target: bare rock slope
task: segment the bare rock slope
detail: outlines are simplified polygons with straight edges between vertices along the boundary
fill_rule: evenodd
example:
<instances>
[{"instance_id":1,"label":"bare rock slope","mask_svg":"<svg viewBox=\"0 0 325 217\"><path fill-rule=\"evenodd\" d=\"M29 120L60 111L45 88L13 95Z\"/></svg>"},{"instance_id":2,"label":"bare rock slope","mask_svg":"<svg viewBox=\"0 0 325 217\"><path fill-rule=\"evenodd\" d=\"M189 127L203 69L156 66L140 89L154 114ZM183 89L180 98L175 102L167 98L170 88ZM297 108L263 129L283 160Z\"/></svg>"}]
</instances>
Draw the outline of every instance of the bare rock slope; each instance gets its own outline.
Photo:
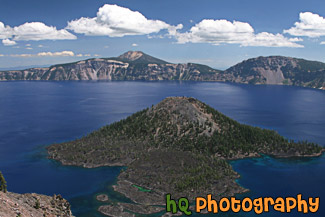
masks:
<instances>
[{"instance_id":1,"label":"bare rock slope","mask_svg":"<svg viewBox=\"0 0 325 217\"><path fill-rule=\"evenodd\" d=\"M0 192L0 216L3 217L32 217L30 216L37 217L69 217L73 216L71 212L69 202L64 199L59 195L54 195L53 197L42 195L31 193L33 194L19 194L8 192L6 193Z\"/></svg>"},{"instance_id":2,"label":"bare rock slope","mask_svg":"<svg viewBox=\"0 0 325 217\"><path fill-rule=\"evenodd\" d=\"M191 63L183 64L172 64L167 62L150 56L142 52L134 51L130 51L115 58L98 58L85 60L72 63L54 65L48 68L33 68L24 70L10 71L6 71L0 72L0 80L53 80L57 81L64 80L200 80L198 81L216 79L214 77L219 71L203 65Z\"/></svg>"},{"instance_id":3,"label":"bare rock slope","mask_svg":"<svg viewBox=\"0 0 325 217\"><path fill-rule=\"evenodd\" d=\"M223 74L228 77L229 81L240 83L263 84L270 84L303 86L322 89L325 89L325 63L314 61L309 61L302 59L278 56L271 56L269 57L261 57L249 59L242 62L226 70Z\"/></svg>"}]
</instances>

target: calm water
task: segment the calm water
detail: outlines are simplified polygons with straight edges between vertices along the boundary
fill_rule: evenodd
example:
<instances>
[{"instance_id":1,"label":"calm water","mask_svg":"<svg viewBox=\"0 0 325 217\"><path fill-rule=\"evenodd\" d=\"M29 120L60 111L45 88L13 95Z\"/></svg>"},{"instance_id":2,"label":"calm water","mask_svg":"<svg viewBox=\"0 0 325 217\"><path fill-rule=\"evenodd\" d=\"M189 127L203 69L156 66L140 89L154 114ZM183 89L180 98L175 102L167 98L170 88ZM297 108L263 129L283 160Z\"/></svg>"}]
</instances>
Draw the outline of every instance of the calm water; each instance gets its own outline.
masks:
<instances>
[{"instance_id":1,"label":"calm water","mask_svg":"<svg viewBox=\"0 0 325 217\"><path fill-rule=\"evenodd\" d=\"M107 192L113 200L124 200L121 196L112 192L110 185L114 183L119 172L120 168L108 168L86 169L74 167L63 167L52 161L46 159L46 154L44 147L50 144L74 139L86 134L106 124L122 119L137 111L157 103L168 96L191 96L205 102L218 110L242 123L253 125L276 130L282 135L296 140L308 140L325 146L325 91L294 87L276 86L255 86L219 83L181 82L0 82L0 170L4 173L10 191L22 193L33 192L48 194L59 193L71 201L74 214L78 216L100 216L95 210L101 204L94 199L94 194L101 192ZM246 196L256 197L265 196L284 197L289 195L294 196L301 192L304 197L320 197L321 203L319 213L302 216L325 216L325 155L319 158L296 160L279 160L266 157L259 159L248 159L232 162L233 168L243 176L237 181L245 187L251 190ZM261 216L287 216L289 214L269 213ZM252 216L251 212L249 215L239 214L234 216ZM291 213L289 216L298 216Z\"/></svg>"}]
</instances>

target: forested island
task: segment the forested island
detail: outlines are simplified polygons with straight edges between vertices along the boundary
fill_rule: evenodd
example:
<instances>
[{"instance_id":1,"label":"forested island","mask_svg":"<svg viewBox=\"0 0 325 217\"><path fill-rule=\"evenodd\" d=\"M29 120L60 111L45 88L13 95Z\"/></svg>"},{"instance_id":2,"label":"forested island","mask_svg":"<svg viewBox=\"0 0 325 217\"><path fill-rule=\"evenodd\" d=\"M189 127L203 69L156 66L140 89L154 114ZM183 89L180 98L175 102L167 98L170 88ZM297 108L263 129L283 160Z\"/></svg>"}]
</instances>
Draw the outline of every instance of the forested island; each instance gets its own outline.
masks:
<instances>
[{"instance_id":1,"label":"forested island","mask_svg":"<svg viewBox=\"0 0 325 217\"><path fill-rule=\"evenodd\" d=\"M259 157L262 153L276 157L308 157L321 155L324 150L321 146L308 142L294 142L283 137L274 131L241 124L219 112L197 99L185 97L168 97L156 105L138 112L118 122L108 125L81 138L74 141L51 145L47 149L49 154L49 158L60 161L63 165L71 165L91 168L103 166L127 166L119 175L114 190L124 195L134 203L119 203L102 206L98 210L105 214L113 216L132 216L136 213L148 214L158 212L162 210L160 206L165 204L165 193L170 193L176 198L185 196L191 200L196 196L210 193L220 198L247 191L234 181L240 176L231 167L228 160L250 157Z\"/></svg>"}]
</instances>

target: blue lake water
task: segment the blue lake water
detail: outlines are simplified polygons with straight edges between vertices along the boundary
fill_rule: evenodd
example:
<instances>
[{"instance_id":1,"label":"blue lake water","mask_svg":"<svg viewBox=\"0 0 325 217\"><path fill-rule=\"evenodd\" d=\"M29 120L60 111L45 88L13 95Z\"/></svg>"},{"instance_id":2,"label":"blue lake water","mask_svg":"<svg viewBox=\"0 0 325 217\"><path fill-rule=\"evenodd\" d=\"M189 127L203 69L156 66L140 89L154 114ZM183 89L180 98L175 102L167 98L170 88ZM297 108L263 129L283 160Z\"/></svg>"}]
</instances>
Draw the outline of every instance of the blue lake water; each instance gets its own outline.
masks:
<instances>
[{"instance_id":1,"label":"blue lake water","mask_svg":"<svg viewBox=\"0 0 325 217\"><path fill-rule=\"evenodd\" d=\"M325 146L325 91L297 87L277 86L259 86L206 82L0 82L0 169L3 173L8 183L8 190L20 193L34 192L51 195L60 194L71 201L73 213L77 216L102 216L94 210L101 204L95 200L94 194L105 191L114 200L124 200L118 194L114 194L110 186L115 182L121 168L108 168L86 169L74 167L64 167L53 161L47 159L44 147L51 144L74 139L82 136L102 126L124 118L135 112L157 103L168 96L192 96L210 105L221 112L242 123L276 130L283 136L297 140L308 140ZM232 162L233 168L242 175L238 182L252 191L242 196L258 197L265 196L279 197L294 196L301 192L304 197L320 197L320 209L316 214L300 215L325 217L325 159L324 155L318 158L290 160L268 158L246 159ZM297 213L285 214L271 212L260 216L299 216ZM252 212L248 214L243 213L235 215L229 214L227 216L253 216Z\"/></svg>"}]
</instances>

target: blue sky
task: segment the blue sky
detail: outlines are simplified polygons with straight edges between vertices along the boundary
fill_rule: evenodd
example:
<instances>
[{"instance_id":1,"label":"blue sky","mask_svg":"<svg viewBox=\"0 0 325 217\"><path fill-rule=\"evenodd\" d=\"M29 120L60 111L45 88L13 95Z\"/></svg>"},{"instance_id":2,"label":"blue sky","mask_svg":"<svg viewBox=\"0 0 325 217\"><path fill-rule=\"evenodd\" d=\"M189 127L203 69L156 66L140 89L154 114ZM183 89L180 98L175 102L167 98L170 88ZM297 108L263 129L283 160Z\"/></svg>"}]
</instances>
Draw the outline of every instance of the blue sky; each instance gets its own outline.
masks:
<instances>
[{"instance_id":1,"label":"blue sky","mask_svg":"<svg viewBox=\"0 0 325 217\"><path fill-rule=\"evenodd\" d=\"M271 1L259 0L159 0L152 1L146 0L120 0L116 1L98 0L14 0L1 0L0 15L0 68L12 68L24 66L47 65L67 62L96 57L108 57L117 56L129 50L139 50L156 57L172 62L193 62L206 64L215 68L224 69L245 59L258 56L279 55L297 57L325 62L325 0L275 0Z\"/></svg>"}]
</instances>

